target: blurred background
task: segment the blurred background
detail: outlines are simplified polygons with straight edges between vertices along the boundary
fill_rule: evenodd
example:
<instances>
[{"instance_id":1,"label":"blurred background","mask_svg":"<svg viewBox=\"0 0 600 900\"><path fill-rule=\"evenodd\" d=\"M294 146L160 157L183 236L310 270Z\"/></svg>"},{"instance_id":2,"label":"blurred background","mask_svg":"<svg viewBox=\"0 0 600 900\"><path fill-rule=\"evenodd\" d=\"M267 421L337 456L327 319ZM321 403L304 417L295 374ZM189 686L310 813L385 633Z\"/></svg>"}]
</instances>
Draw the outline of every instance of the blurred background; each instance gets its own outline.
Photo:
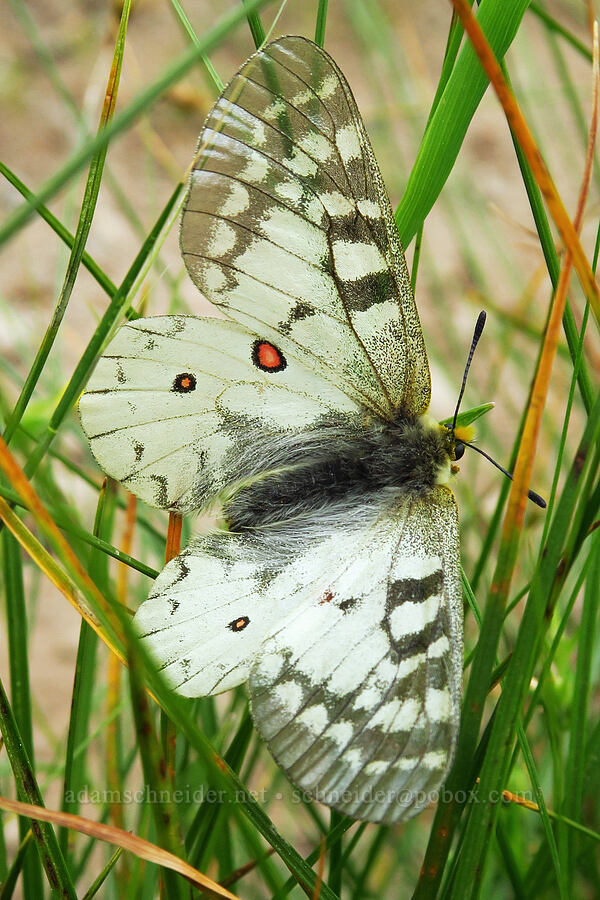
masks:
<instances>
[{"instance_id":1,"label":"blurred background","mask_svg":"<svg viewBox=\"0 0 600 900\"><path fill-rule=\"evenodd\" d=\"M453 412L474 321L480 308L488 312L488 325L472 369L464 408L494 399L497 408L481 422L480 443L501 462L507 464L530 383L548 306L550 283L505 119L495 96L488 90L475 116L453 172L425 224L416 293L432 368L432 414L441 419ZM96 130L112 56L120 8L98 0L10 0L4 6L0 39L0 158L33 191L53 176ZM325 45L344 72L354 92L395 208L401 197L424 130L442 64L451 14L450 4L441 0L339 0L330 3ZM105 174L86 250L118 285L164 204L191 161L200 127L217 93L200 64L147 109L109 147ZM583 166L591 102L591 67L581 50L544 25L544 7L588 50L591 46L586 5L578 0L558 0L528 12L506 60L513 87L570 214L574 212ZM58 298L69 251L44 222L34 218L3 248L0 266L0 391L3 416L12 409ZM61 596L32 568L26 570L33 596L30 659L38 761L49 766L67 724L80 619ZM59 335L23 422L33 435L43 429L107 304L107 297L82 267ZM117 110L125 109L190 43L168 1L142 0L132 5ZM209 315L211 310L184 273L175 226L162 245L134 303L151 315L179 310ZM463 528L463 565L468 576L477 562L482 537L499 495L501 475L473 454L466 454L456 483ZM533 478L534 489L548 496L572 369L561 342ZM85 529L91 530L98 493L79 475L54 459L55 503L71 503ZM249 29L243 22L209 58L224 83L254 49ZM73 412L53 447L99 484L101 479ZM313 35L317 3L289 0L272 33ZM70 230L76 227L85 179L85 170L49 206ZM191 0L184 7L195 33L201 36L226 10L219 0ZM593 178L583 231L583 244L591 259L598 208L598 171ZM543 514L531 508L521 556L525 563L540 534ZM137 537L133 553L160 568L161 544ZM0 182L0 205L3 218L21 204L21 197L4 178ZM148 579L131 575L132 607L148 591ZM577 322L584 304L574 278L572 296ZM143 511L164 535L167 516ZM267 29L276 7L261 12ZM589 359L597 364L598 345L589 345ZM2 638L0 667L6 675L5 646ZM481 579L486 586L493 566L487 565ZM411 268L414 242L406 251Z\"/></svg>"}]
</instances>

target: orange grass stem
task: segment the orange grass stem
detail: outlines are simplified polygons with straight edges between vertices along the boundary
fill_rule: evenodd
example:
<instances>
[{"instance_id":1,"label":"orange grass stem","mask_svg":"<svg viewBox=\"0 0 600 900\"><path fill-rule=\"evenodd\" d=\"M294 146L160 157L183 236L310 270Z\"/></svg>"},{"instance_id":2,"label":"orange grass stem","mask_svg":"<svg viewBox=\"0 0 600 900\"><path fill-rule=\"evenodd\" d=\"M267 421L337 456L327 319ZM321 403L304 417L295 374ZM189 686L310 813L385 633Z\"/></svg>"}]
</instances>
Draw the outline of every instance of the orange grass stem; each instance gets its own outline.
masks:
<instances>
[{"instance_id":1,"label":"orange grass stem","mask_svg":"<svg viewBox=\"0 0 600 900\"><path fill-rule=\"evenodd\" d=\"M66 587L61 591L96 632L107 646L123 661L123 656L87 604L83 602L85 595L92 597L110 623L116 634L120 633L119 621L110 604L86 572L73 550L60 531L13 455L3 437L0 435L0 468L33 516L39 528L48 538L73 576L74 582L81 592L81 596ZM29 553L31 548L24 543L23 534L17 530L16 525L24 527L7 504L3 501L0 505L0 517Z\"/></svg>"},{"instance_id":2,"label":"orange grass stem","mask_svg":"<svg viewBox=\"0 0 600 900\"><path fill-rule=\"evenodd\" d=\"M228 900L240 900L239 897L206 876L178 857L140 837L130 832L72 814L60 812L31 804L0 797L0 809L33 819L48 822L77 831L88 836L122 848L147 861L167 868L181 875L193 884L213 897Z\"/></svg>"},{"instance_id":3,"label":"orange grass stem","mask_svg":"<svg viewBox=\"0 0 600 900\"><path fill-rule=\"evenodd\" d=\"M165 563L167 563L172 559L179 554L181 545L182 519L181 515L174 513L170 513L169 518L165 555Z\"/></svg>"},{"instance_id":4,"label":"orange grass stem","mask_svg":"<svg viewBox=\"0 0 600 900\"><path fill-rule=\"evenodd\" d=\"M509 496L502 534L503 541L511 541L515 532L520 530L523 520L534 455L541 424L541 419L547 396L552 368L560 336L569 280L574 259L571 246L567 246L553 298L539 361L515 466L514 482ZM585 165L574 222L574 228L580 230L590 183L598 121L598 94L599 90L598 65L598 37L596 28L594 34L593 103Z\"/></svg>"},{"instance_id":5,"label":"orange grass stem","mask_svg":"<svg viewBox=\"0 0 600 900\"><path fill-rule=\"evenodd\" d=\"M590 304L597 322L600 327L600 291L589 262L583 250L576 230L568 215L528 125L505 79L500 66L467 0L451 0L478 57L499 99L511 128L518 140L528 161L541 192L545 199L550 213L567 249L572 254L572 262L578 274L585 295Z\"/></svg>"}]
</instances>

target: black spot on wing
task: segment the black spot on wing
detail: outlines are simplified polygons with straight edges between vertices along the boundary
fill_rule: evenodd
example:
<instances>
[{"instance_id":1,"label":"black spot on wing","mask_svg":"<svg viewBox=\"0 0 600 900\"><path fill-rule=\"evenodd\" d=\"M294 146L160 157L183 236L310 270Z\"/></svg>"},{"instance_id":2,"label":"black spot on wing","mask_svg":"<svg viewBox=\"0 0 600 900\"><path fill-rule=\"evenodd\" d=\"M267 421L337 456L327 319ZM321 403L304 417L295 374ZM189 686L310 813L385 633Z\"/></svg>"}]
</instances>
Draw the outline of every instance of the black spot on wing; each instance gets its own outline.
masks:
<instances>
[{"instance_id":1,"label":"black spot on wing","mask_svg":"<svg viewBox=\"0 0 600 900\"><path fill-rule=\"evenodd\" d=\"M276 373L284 370L287 366L287 360L281 351L269 341L261 339L257 339L252 345L251 358L254 365L261 370L270 373Z\"/></svg>"},{"instance_id":2,"label":"black spot on wing","mask_svg":"<svg viewBox=\"0 0 600 900\"><path fill-rule=\"evenodd\" d=\"M197 381L194 374L188 372L184 372L177 375L174 380L171 388L172 392L179 393L188 393L192 392L196 389Z\"/></svg>"},{"instance_id":3,"label":"black spot on wing","mask_svg":"<svg viewBox=\"0 0 600 900\"><path fill-rule=\"evenodd\" d=\"M250 620L248 616L243 615L236 618L229 623L227 627L232 631L237 633L245 629L250 622Z\"/></svg>"},{"instance_id":4,"label":"black spot on wing","mask_svg":"<svg viewBox=\"0 0 600 900\"><path fill-rule=\"evenodd\" d=\"M357 598L348 598L338 603L338 608L344 612L347 612L353 608L357 604L358 600Z\"/></svg>"},{"instance_id":5,"label":"black spot on wing","mask_svg":"<svg viewBox=\"0 0 600 900\"><path fill-rule=\"evenodd\" d=\"M393 581L388 585L386 601L386 614L405 601L416 602L422 602L433 596L440 594L443 588L443 573L440 569L422 578L404 578Z\"/></svg>"},{"instance_id":6,"label":"black spot on wing","mask_svg":"<svg viewBox=\"0 0 600 900\"><path fill-rule=\"evenodd\" d=\"M298 301L291 310L287 318L278 324L277 330L283 334L287 335L289 334L294 323L308 318L316 313L315 307L303 301Z\"/></svg>"},{"instance_id":7,"label":"black spot on wing","mask_svg":"<svg viewBox=\"0 0 600 900\"><path fill-rule=\"evenodd\" d=\"M157 506L161 508L166 508L168 505L168 481L167 477L163 475L151 474L150 478L156 485L155 501Z\"/></svg>"},{"instance_id":8,"label":"black spot on wing","mask_svg":"<svg viewBox=\"0 0 600 900\"><path fill-rule=\"evenodd\" d=\"M385 269L375 273L371 273L360 278L351 280L336 278L337 285L346 307L350 311L365 311L376 304L383 303L391 299L397 300L397 285L391 270Z\"/></svg>"}]
</instances>

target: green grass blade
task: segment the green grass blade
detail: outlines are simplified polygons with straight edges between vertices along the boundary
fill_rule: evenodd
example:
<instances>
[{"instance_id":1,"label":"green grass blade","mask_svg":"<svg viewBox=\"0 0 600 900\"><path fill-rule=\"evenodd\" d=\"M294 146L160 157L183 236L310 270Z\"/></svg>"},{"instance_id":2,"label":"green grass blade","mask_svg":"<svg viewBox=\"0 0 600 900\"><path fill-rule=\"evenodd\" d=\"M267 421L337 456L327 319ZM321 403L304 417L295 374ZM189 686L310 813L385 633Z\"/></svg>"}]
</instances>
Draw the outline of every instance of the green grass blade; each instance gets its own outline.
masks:
<instances>
[{"instance_id":1,"label":"green grass blade","mask_svg":"<svg viewBox=\"0 0 600 900\"><path fill-rule=\"evenodd\" d=\"M200 870L204 867L211 834L214 830L220 811L218 805L205 802L200 804L185 838L189 862ZM254 730L252 720L248 710L243 717L224 758L233 771L239 772Z\"/></svg>"},{"instance_id":2,"label":"green grass blade","mask_svg":"<svg viewBox=\"0 0 600 900\"><path fill-rule=\"evenodd\" d=\"M404 194L395 215L401 242L406 248L426 217L450 174L472 118L487 87L487 78L471 45L468 41L463 46L446 84L436 109L428 124ZM528 0L482 0L478 10L477 19L498 59L502 59L513 40L528 5Z\"/></svg>"},{"instance_id":3,"label":"green grass blade","mask_svg":"<svg viewBox=\"0 0 600 900\"><path fill-rule=\"evenodd\" d=\"M530 12L538 17L546 26L551 31L561 35L561 37L573 47L586 59L590 62L592 61L592 54L588 48L575 35L562 25L550 14L536 0L532 0L529 7Z\"/></svg>"},{"instance_id":4,"label":"green grass blade","mask_svg":"<svg viewBox=\"0 0 600 900\"><path fill-rule=\"evenodd\" d=\"M330 849L336 842L340 841L344 833L353 825L353 821L344 816L327 834L325 840L325 850ZM298 882L293 878L287 881L282 888L273 898L273 900L284 900ZM306 863L311 866L315 864L319 858L322 851L321 843L306 857ZM331 889L328 884L322 882L320 896L327 896L332 900L338 896L331 891Z\"/></svg>"},{"instance_id":5,"label":"green grass blade","mask_svg":"<svg viewBox=\"0 0 600 900\"><path fill-rule=\"evenodd\" d=\"M177 856L184 858L183 847L179 837L176 807L172 800L173 793L164 762L163 752L155 730L149 698L144 688L141 670L135 652L129 654L129 681L131 693L131 699L144 775L145 784L152 785L155 792L153 800L150 805L159 846ZM181 877L166 868L162 870L167 900L186 900L189 896L189 890Z\"/></svg>"},{"instance_id":6,"label":"green grass blade","mask_svg":"<svg viewBox=\"0 0 600 900\"><path fill-rule=\"evenodd\" d=\"M50 323L43 338L20 395L4 430L4 440L9 444L22 418L48 358L69 303L92 223L100 188L108 144L103 144L92 158L91 162L79 219L61 292ZM127 0L123 5L120 23L98 133L102 133L113 117L118 91L131 0Z\"/></svg>"},{"instance_id":7,"label":"green grass blade","mask_svg":"<svg viewBox=\"0 0 600 900\"><path fill-rule=\"evenodd\" d=\"M105 882L110 873L111 874L123 852L122 848L118 848L82 897L82 900L92 900L96 895Z\"/></svg>"},{"instance_id":8,"label":"green grass blade","mask_svg":"<svg viewBox=\"0 0 600 900\"><path fill-rule=\"evenodd\" d=\"M0 725L5 747L15 779L19 800L37 805L43 806L43 800L22 738L2 683L0 681ZM48 823L34 821L31 825L43 868L49 881L52 896L64 900L76 900L76 893L52 826Z\"/></svg>"},{"instance_id":9,"label":"green grass blade","mask_svg":"<svg viewBox=\"0 0 600 900\"><path fill-rule=\"evenodd\" d=\"M85 787L86 751L92 705L92 698L95 681L95 666L98 642L98 637L86 621L82 620L80 629L66 748L61 811L80 815L80 797ZM108 593L108 556L95 551L91 558L89 568L90 576L101 589ZM107 492L105 488L99 495L94 528L94 533L98 535L103 532L103 519L106 509ZM60 830L59 840L64 857L69 860L68 832L65 828Z\"/></svg>"},{"instance_id":10,"label":"green grass blade","mask_svg":"<svg viewBox=\"0 0 600 900\"><path fill-rule=\"evenodd\" d=\"M14 186L29 203L35 206L40 216L53 230L69 249L72 249L75 243L75 237L46 206L40 203L38 199L5 163L0 160L0 172L10 184ZM90 273L104 291L111 297L116 293L116 286L95 261L85 250L81 257L81 263Z\"/></svg>"},{"instance_id":11,"label":"green grass blade","mask_svg":"<svg viewBox=\"0 0 600 900\"><path fill-rule=\"evenodd\" d=\"M93 548L123 563L145 575L153 580L158 576L159 572L141 561L125 553L108 542L66 520L48 504L48 510L59 528L66 533L72 535ZM25 507L21 499L17 493L0 484L0 495L9 501L12 505Z\"/></svg>"},{"instance_id":12,"label":"green grass blade","mask_svg":"<svg viewBox=\"0 0 600 900\"><path fill-rule=\"evenodd\" d=\"M25 856L33 845L33 833L30 827L21 841L15 854L11 865L2 875L0 883L0 900L11 900L17 888L20 875L24 867L24 860ZM38 894L30 894L32 900L37 900L42 894L42 886L40 886ZM38 860L40 855L36 852ZM24 890L25 892L25 885L23 885Z\"/></svg>"},{"instance_id":13,"label":"green grass blade","mask_svg":"<svg viewBox=\"0 0 600 900\"><path fill-rule=\"evenodd\" d=\"M560 270L560 261L557 253L539 188L523 152L511 132L518 162L552 285L556 288ZM570 304L567 302L563 318L563 326L572 360L575 365L576 380L585 409L589 412L593 403L593 394L590 376L581 349L581 341ZM491 519L471 580L473 586L476 590L485 565L488 558L500 524L502 513L510 487L508 483L502 487L496 508ZM524 419L524 411L517 432L509 466L513 467ZM557 476L560 469L557 465ZM505 68L504 73L508 80Z\"/></svg>"},{"instance_id":14,"label":"green grass blade","mask_svg":"<svg viewBox=\"0 0 600 900\"><path fill-rule=\"evenodd\" d=\"M196 47L200 45L200 41L187 15L178 0L170 0L171 5L179 22L181 25L185 34L193 43ZM206 54L202 52L201 60L210 79L219 92L223 91L224 85Z\"/></svg>"},{"instance_id":15,"label":"green grass blade","mask_svg":"<svg viewBox=\"0 0 600 900\"><path fill-rule=\"evenodd\" d=\"M328 4L328 0L319 0L319 2L315 27L315 41L319 46L324 47Z\"/></svg>"},{"instance_id":16,"label":"green grass blade","mask_svg":"<svg viewBox=\"0 0 600 900\"><path fill-rule=\"evenodd\" d=\"M25 603L21 552L18 543L10 533L4 531L2 535L2 553L5 596L11 696L15 719L27 753L33 765L33 725L30 695L28 644L28 616ZM42 893L42 873L39 856L36 852L33 843L25 848L22 859L23 871L23 894L26 899L39 897ZM19 819L19 840L24 841L30 829L26 820Z\"/></svg>"},{"instance_id":17,"label":"green grass blade","mask_svg":"<svg viewBox=\"0 0 600 900\"><path fill-rule=\"evenodd\" d=\"M590 712L589 708L596 626L600 596L600 532L596 531L592 537L589 552L591 563L584 594L577 648L577 657L572 707L572 723L565 775L564 801L562 811L564 816L576 821L581 818L583 810L583 789L586 758L586 725ZM567 838L561 845L561 857L568 881L569 891L573 891L577 844L573 830L563 830L559 833Z\"/></svg>"},{"instance_id":18,"label":"green grass blade","mask_svg":"<svg viewBox=\"0 0 600 900\"><path fill-rule=\"evenodd\" d=\"M554 835L536 765L522 725L517 725L517 733L520 750L523 755L535 794L535 800L539 808L539 813L546 838L547 845L549 849L557 882L559 897L563 900L568 900L569 894L564 869L561 865L559 854Z\"/></svg>"},{"instance_id":19,"label":"green grass blade","mask_svg":"<svg viewBox=\"0 0 600 900\"><path fill-rule=\"evenodd\" d=\"M595 404L555 513L542 560L534 578L520 625L515 646L504 681L502 694L498 704L488 752L481 768L479 792L484 801L472 807L465 832L463 850L458 866L453 896L464 898L478 896L488 854L489 843L487 837L492 829L499 810L498 799L504 786L509 765L516 723L530 679L547 606L557 574L565 543L566 526L576 513L582 474L581 462L585 460L584 467L590 463L589 449L595 446L600 436L600 395ZM482 627L481 642L487 630L486 619L496 614L496 605L488 602ZM479 647L473 664L474 668L479 654ZM467 690L467 699L473 677ZM494 632L494 644L498 637Z\"/></svg>"},{"instance_id":20,"label":"green grass blade","mask_svg":"<svg viewBox=\"0 0 600 900\"><path fill-rule=\"evenodd\" d=\"M341 896L342 886L342 853L343 849L341 839L331 845L329 853L329 869L328 884L332 891ZM338 813L334 810L331 810L330 817L330 833L343 824L346 817Z\"/></svg>"},{"instance_id":21,"label":"green grass blade","mask_svg":"<svg viewBox=\"0 0 600 900\"><path fill-rule=\"evenodd\" d=\"M22 206L7 218L0 228L0 247L24 226L37 209L37 203L45 204L61 190L85 165L96 153L106 146L118 135L132 126L168 89L179 81L202 57L211 50L248 14L266 4L269 0L249 0L243 9L237 8L222 18L221 22L207 32L198 45L188 48L175 63L167 67L160 77L147 88L100 133L73 155L66 165L46 182L36 193L33 205L27 204Z\"/></svg>"},{"instance_id":22,"label":"green grass blade","mask_svg":"<svg viewBox=\"0 0 600 900\"><path fill-rule=\"evenodd\" d=\"M45 434L40 438L38 445L29 458L25 470L28 476L33 475L42 459L45 455L67 413L71 410L86 382L110 330L121 316L129 298L129 292L152 250L182 191L182 186L178 185L168 201L104 314L100 323L89 342L85 351L74 371L56 408L52 415Z\"/></svg>"},{"instance_id":23,"label":"green grass blade","mask_svg":"<svg viewBox=\"0 0 600 900\"><path fill-rule=\"evenodd\" d=\"M256 9L248 10L247 15L247 19L251 34L256 48L260 48L265 41L265 33ZM247 0L241 0L242 5L248 7L251 5L245 1Z\"/></svg>"}]
</instances>

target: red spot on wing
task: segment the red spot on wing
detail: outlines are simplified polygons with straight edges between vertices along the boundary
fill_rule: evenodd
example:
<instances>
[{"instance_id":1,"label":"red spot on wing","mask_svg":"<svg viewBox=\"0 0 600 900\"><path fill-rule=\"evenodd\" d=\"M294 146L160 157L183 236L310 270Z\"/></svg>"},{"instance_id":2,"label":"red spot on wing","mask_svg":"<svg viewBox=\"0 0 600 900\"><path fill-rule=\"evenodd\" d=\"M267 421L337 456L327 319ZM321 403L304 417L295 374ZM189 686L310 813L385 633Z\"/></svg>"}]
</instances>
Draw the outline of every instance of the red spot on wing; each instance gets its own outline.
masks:
<instances>
[{"instance_id":1,"label":"red spot on wing","mask_svg":"<svg viewBox=\"0 0 600 900\"><path fill-rule=\"evenodd\" d=\"M286 368L287 362L282 352L270 342L265 340L256 340L252 349L252 359L255 365L263 371L272 372L276 372L281 371Z\"/></svg>"}]
</instances>

